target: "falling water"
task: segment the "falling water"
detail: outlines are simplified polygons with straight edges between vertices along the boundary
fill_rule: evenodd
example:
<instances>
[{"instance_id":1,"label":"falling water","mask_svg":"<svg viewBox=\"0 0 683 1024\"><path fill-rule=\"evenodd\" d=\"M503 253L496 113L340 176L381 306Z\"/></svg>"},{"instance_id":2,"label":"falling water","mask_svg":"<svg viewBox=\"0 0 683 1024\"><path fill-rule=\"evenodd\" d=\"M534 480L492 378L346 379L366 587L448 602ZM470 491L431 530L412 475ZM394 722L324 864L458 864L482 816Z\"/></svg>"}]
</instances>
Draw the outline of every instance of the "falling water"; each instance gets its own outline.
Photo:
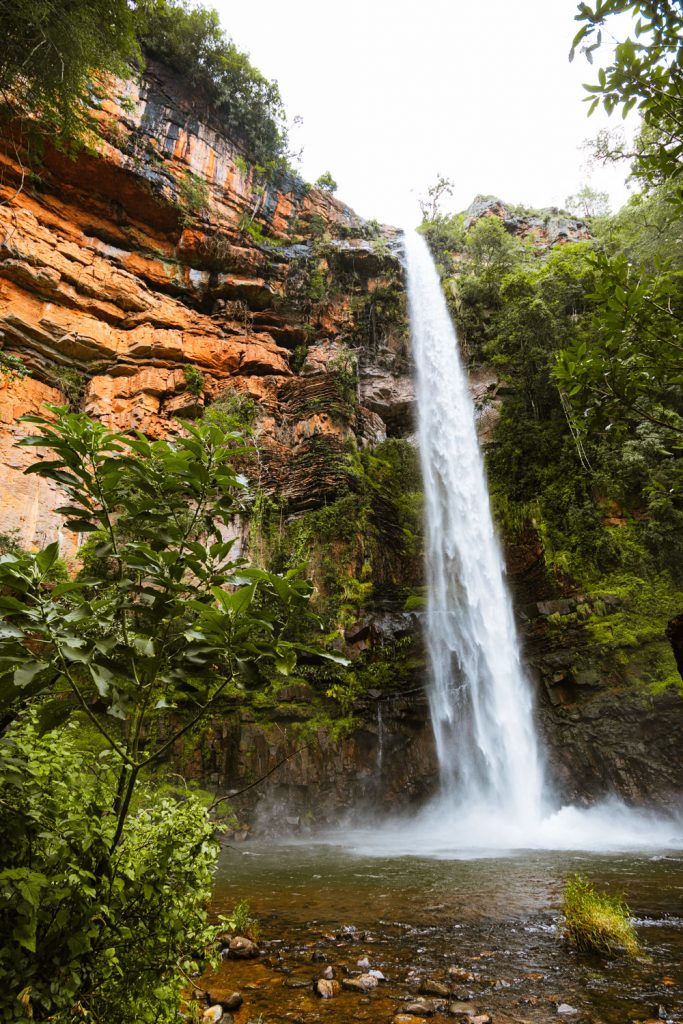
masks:
<instances>
[{"instance_id":1,"label":"falling water","mask_svg":"<svg viewBox=\"0 0 683 1024\"><path fill-rule=\"evenodd\" d=\"M406 233L408 290L416 381L420 450L425 492L428 602L426 620L426 638L431 674L430 705L444 796L462 805L500 811L519 824L537 822L541 818L542 775L534 727L531 688L522 666L511 604L504 578L504 565L492 521L484 471L475 428L474 409L458 353L457 340L434 264L424 239L416 233Z\"/></svg>"},{"instance_id":2,"label":"falling water","mask_svg":"<svg viewBox=\"0 0 683 1024\"><path fill-rule=\"evenodd\" d=\"M422 236L406 233L408 289L416 383L420 453L425 488L425 538L428 599L425 630L430 666L429 698L441 776L440 793L417 813L377 822L375 817L362 826L319 836L319 842L339 842L359 854L374 856L406 855L461 859L496 856L496 852L535 848L559 850L683 849L683 816L667 817L627 807L614 796L589 808L562 806L546 790L536 737L531 686L523 668L501 553L493 526L483 465L475 431L474 409L458 353L457 340L431 256ZM378 705L378 765L383 761L383 725Z\"/></svg>"}]
</instances>

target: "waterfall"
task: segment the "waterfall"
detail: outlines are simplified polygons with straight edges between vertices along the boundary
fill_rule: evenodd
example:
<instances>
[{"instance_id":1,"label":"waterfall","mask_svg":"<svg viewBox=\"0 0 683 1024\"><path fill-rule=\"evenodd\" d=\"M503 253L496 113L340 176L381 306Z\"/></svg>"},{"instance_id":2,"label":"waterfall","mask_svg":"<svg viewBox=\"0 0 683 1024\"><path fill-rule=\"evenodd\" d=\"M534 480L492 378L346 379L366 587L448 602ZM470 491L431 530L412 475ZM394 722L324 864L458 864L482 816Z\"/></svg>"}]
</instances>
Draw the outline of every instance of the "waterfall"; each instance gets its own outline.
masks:
<instances>
[{"instance_id":1,"label":"waterfall","mask_svg":"<svg viewBox=\"0 0 683 1024\"><path fill-rule=\"evenodd\" d=\"M425 492L426 571L428 594L425 632L430 671L429 698L443 794L451 805L503 814L520 825L540 821L543 781L534 725L532 691L521 661L511 603L504 579L504 565L492 520L483 464L475 428L474 408L460 359L456 335L426 241L416 233L406 233L408 292L416 386L419 444Z\"/></svg>"}]
</instances>

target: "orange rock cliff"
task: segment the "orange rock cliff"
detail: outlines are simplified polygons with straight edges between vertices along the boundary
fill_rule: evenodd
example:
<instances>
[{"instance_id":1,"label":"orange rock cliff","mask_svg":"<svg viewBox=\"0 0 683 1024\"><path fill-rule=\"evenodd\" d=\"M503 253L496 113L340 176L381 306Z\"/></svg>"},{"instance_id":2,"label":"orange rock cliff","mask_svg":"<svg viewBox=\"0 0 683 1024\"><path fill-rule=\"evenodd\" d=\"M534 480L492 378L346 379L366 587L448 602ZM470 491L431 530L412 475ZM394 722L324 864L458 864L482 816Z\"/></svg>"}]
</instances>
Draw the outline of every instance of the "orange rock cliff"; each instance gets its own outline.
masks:
<instances>
[{"instance_id":1,"label":"orange rock cliff","mask_svg":"<svg viewBox=\"0 0 683 1024\"><path fill-rule=\"evenodd\" d=\"M27 429L17 418L69 397L113 428L162 436L177 429L176 419L200 416L202 407L233 391L248 395L257 404L261 488L280 495L291 512L324 503L337 492L347 439L366 445L408 428L413 391L407 371L407 336L398 232L363 220L327 191L314 189L292 174L261 186L237 146L216 127L173 73L152 61L140 82L114 80L96 111L101 135L96 152L82 150L74 161L47 145L38 175L26 177L17 141L6 136L0 159L0 348L24 361L30 376L0 375L0 532L18 530L22 543L39 547L59 535L59 519L51 511L61 502L55 487L22 471L36 454L12 445ZM74 551L76 537L61 536L63 552Z\"/></svg>"}]
</instances>

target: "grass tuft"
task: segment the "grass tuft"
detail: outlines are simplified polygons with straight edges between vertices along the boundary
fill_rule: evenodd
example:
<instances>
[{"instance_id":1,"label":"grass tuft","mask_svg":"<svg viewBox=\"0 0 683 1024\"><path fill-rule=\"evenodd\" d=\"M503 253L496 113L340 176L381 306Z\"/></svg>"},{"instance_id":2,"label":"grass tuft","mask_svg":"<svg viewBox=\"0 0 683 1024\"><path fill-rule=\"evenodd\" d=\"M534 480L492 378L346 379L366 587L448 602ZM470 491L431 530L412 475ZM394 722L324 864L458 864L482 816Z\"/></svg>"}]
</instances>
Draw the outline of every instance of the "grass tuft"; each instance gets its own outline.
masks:
<instances>
[{"instance_id":1,"label":"grass tuft","mask_svg":"<svg viewBox=\"0 0 683 1024\"><path fill-rule=\"evenodd\" d=\"M564 892L563 909L565 917L564 938L578 950L584 952L595 952L610 955L623 952L633 957L640 952L635 930L630 920L630 912L622 897L597 893L589 880L578 874L567 880Z\"/></svg>"}]
</instances>

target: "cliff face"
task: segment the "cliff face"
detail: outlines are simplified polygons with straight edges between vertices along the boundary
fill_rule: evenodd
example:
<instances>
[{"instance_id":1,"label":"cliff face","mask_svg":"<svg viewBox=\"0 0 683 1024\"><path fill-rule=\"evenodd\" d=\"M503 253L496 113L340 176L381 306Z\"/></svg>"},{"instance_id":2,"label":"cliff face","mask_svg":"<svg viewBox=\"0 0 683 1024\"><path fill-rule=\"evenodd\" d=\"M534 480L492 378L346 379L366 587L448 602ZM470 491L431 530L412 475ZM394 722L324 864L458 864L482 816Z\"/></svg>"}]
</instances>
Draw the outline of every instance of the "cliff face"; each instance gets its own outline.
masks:
<instances>
[{"instance_id":1,"label":"cliff face","mask_svg":"<svg viewBox=\"0 0 683 1024\"><path fill-rule=\"evenodd\" d=\"M97 154L82 152L74 162L47 146L38 181L22 182L21 152L10 139L2 156L0 300L0 340L5 353L21 356L32 377L2 377L0 419L4 427L0 483L4 496L0 530L18 528L25 544L40 544L53 535L57 524L49 512L50 498L33 479L19 476L28 456L11 450L17 415L69 397L114 428L160 436L174 429L174 417L191 417L230 388L258 402L262 486L285 496L292 508L320 504L338 484L338 455L351 434L363 445L386 437L386 423L405 414L405 334L382 317L382 301L401 275L390 231L383 235L326 192L306 188L299 179L284 174L277 183L258 184L238 149L197 114L193 100L167 70L153 64L140 84L112 82L111 95L97 110L103 136ZM341 351L367 341L362 352L372 350L372 365L360 368L361 403L336 401L336 415L330 413L346 366Z\"/></svg>"},{"instance_id":2,"label":"cliff face","mask_svg":"<svg viewBox=\"0 0 683 1024\"><path fill-rule=\"evenodd\" d=\"M39 177L25 175L20 140L6 133L0 160L0 344L5 354L21 357L30 375L0 374L0 534L17 530L24 545L41 547L59 534L59 519L51 510L63 503L54 485L22 472L36 453L12 445L26 430L17 418L66 399L117 429L164 436L178 429L176 417L193 419L211 404L247 421L259 454L247 468L270 512L251 528L251 550L277 566L307 559L329 617L354 661L353 678L342 695L342 707L355 716L355 729L336 739L325 692L339 680L294 680L262 697L259 707L229 707L196 747L177 751L187 770L224 789L241 788L276 768L265 786L245 797L250 811L260 793L265 807L280 806L285 814L331 820L364 800L387 805L424 799L436 785L436 763L423 693L424 667L418 616L404 611L406 597L420 596L419 484L410 465L413 403L400 242L395 231L363 220L327 192L308 188L294 176L263 183L167 69L152 64L140 84L115 82L97 110L102 136L97 153L81 152L73 162L46 144ZM680 717L680 699L625 688L638 665L590 646L572 608L554 610L569 628L547 628L543 600L557 598L542 571L542 550L535 534L508 550L508 564L538 685L539 709L557 785L569 799L594 799L611 789L639 803L683 785L672 744ZM583 235L583 225L520 224L489 202L470 211L473 217L500 216L510 231L532 235L541 247ZM503 395L495 373L483 369L472 380L484 440L490 436ZM60 538L65 556L74 554L78 538L65 532ZM357 453L380 451L382 459L357 466Z\"/></svg>"}]
</instances>

